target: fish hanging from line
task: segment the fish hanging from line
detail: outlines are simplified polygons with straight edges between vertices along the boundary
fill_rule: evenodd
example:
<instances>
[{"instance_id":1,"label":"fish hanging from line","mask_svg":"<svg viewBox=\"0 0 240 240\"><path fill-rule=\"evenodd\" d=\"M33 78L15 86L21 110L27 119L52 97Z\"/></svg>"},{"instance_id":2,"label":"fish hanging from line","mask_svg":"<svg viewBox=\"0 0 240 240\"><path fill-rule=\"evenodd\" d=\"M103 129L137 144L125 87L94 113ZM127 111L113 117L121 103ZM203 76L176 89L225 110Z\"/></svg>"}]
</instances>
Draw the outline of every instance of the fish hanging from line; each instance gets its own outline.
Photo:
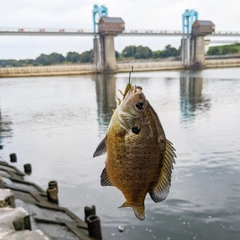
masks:
<instances>
[{"instance_id":1,"label":"fish hanging from line","mask_svg":"<svg viewBox=\"0 0 240 240\"><path fill-rule=\"evenodd\" d=\"M141 220L145 219L145 210L144 201L148 192L154 202L162 202L168 195L171 184L171 178L175 154L175 150L171 143L166 137L160 121L157 114L146 98L140 86L134 86L127 84L124 94L120 91L123 96L123 100L119 100L119 106L115 109L107 130L106 137L101 141L93 155L95 157L107 153L105 163L106 165L101 174L101 186L116 186L123 194L127 201L119 208L126 207L132 207L137 218Z\"/></svg>"}]
</instances>

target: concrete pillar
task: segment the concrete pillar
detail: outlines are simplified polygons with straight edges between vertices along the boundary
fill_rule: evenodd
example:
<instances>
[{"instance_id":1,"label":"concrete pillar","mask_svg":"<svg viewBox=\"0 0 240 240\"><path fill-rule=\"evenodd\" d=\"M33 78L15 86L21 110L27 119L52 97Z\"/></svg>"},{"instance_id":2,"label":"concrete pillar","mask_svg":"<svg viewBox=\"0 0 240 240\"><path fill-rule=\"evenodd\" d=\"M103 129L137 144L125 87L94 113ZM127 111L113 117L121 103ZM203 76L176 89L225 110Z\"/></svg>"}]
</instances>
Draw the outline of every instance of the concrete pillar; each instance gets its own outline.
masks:
<instances>
[{"instance_id":1,"label":"concrete pillar","mask_svg":"<svg viewBox=\"0 0 240 240\"><path fill-rule=\"evenodd\" d=\"M205 54L204 56L205 51L204 36L195 36L193 37L194 45L193 50L194 52L193 63L191 64L193 68L204 68L205 66Z\"/></svg>"},{"instance_id":2,"label":"concrete pillar","mask_svg":"<svg viewBox=\"0 0 240 240\"><path fill-rule=\"evenodd\" d=\"M210 39L206 39L204 40L205 48L204 50L205 54L207 53L209 49Z\"/></svg>"},{"instance_id":3,"label":"concrete pillar","mask_svg":"<svg viewBox=\"0 0 240 240\"><path fill-rule=\"evenodd\" d=\"M108 71L113 72L117 71L117 63L115 55L114 40L114 35L101 35L101 43L103 63L103 67L105 71Z\"/></svg>"},{"instance_id":4,"label":"concrete pillar","mask_svg":"<svg viewBox=\"0 0 240 240\"><path fill-rule=\"evenodd\" d=\"M103 54L101 52L101 47L100 38L95 38L93 39L93 43L94 49L93 47L94 55L94 63L98 71L99 69L99 71L103 70Z\"/></svg>"},{"instance_id":5,"label":"concrete pillar","mask_svg":"<svg viewBox=\"0 0 240 240\"><path fill-rule=\"evenodd\" d=\"M181 58L182 62L186 68L204 68L205 66L205 47L204 36L200 35L202 36L193 36L190 38L182 39L181 42Z\"/></svg>"},{"instance_id":6,"label":"concrete pillar","mask_svg":"<svg viewBox=\"0 0 240 240\"><path fill-rule=\"evenodd\" d=\"M195 37L191 37L190 40L190 62L189 66L193 66L194 65L195 57L195 50L196 46L195 41Z\"/></svg>"},{"instance_id":7,"label":"concrete pillar","mask_svg":"<svg viewBox=\"0 0 240 240\"><path fill-rule=\"evenodd\" d=\"M186 39L181 39L181 59L184 65L184 66L189 67L190 65L190 57L191 53L190 48L190 38L184 38Z\"/></svg>"},{"instance_id":8,"label":"concrete pillar","mask_svg":"<svg viewBox=\"0 0 240 240\"><path fill-rule=\"evenodd\" d=\"M204 36L197 36L196 39L196 55L195 62L200 64L201 65L205 65L205 57L204 55L205 51Z\"/></svg>"},{"instance_id":9,"label":"concrete pillar","mask_svg":"<svg viewBox=\"0 0 240 240\"><path fill-rule=\"evenodd\" d=\"M184 38L182 38L181 41L181 59L182 63L184 63L185 55L184 42Z\"/></svg>"}]
</instances>

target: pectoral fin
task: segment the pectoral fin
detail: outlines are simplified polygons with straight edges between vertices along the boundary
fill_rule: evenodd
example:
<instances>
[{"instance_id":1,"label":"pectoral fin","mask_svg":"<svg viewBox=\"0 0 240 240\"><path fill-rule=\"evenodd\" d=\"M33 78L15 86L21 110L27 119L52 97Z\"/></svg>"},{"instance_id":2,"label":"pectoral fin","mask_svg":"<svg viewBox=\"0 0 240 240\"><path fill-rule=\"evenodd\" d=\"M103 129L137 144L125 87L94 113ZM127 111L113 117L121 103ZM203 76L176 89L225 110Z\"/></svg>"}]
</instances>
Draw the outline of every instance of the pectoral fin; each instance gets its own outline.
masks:
<instances>
[{"instance_id":1,"label":"pectoral fin","mask_svg":"<svg viewBox=\"0 0 240 240\"><path fill-rule=\"evenodd\" d=\"M156 183L152 186L150 191L149 192L150 195L154 202L160 202L164 200L168 195L170 189L171 183L171 176L173 167L173 163L175 163L174 157L176 157L175 150L170 141L166 140L166 145L164 154L162 162L162 166L161 168L159 177Z\"/></svg>"},{"instance_id":2,"label":"pectoral fin","mask_svg":"<svg viewBox=\"0 0 240 240\"><path fill-rule=\"evenodd\" d=\"M106 142L106 136L99 144L96 149L93 155L93 157L96 157L101 155L105 153L106 153L107 149Z\"/></svg>"},{"instance_id":3,"label":"pectoral fin","mask_svg":"<svg viewBox=\"0 0 240 240\"><path fill-rule=\"evenodd\" d=\"M103 169L100 179L101 177L101 185L104 186L113 186L113 185L110 180L107 173L106 168Z\"/></svg>"}]
</instances>

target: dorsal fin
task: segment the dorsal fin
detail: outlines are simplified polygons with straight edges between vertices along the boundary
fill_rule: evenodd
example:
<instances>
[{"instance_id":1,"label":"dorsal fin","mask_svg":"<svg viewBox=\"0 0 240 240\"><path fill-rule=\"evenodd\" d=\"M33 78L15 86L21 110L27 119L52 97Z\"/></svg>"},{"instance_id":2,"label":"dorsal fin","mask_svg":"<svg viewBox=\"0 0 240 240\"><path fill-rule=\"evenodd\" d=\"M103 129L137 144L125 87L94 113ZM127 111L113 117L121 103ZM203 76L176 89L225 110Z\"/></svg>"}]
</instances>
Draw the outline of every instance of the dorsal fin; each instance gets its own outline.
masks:
<instances>
[{"instance_id":1,"label":"dorsal fin","mask_svg":"<svg viewBox=\"0 0 240 240\"><path fill-rule=\"evenodd\" d=\"M93 157L96 157L101 155L105 153L106 153L107 149L106 142L106 136L99 144L96 149L93 155Z\"/></svg>"},{"instance_id":2,"label":"dorsal fin","mask_svg":"<svg viewBox=\"0 0 240 240\"><path fill-rule=\"evenodd\" d=\"M132 87L131 83L128 83L126 86L124 93L121 95L123 95L123 99L124 99L128 92L131 88Z\"/></svg>"},{"instance_id":3,"label":"dorsal fin","mask_svg":"<svg viewBox=\"0 0 240 240\"><path fill-rule=\"evenodd\" d=\"M113 185L109 179L108 176L106 169L107 168L104 168L101 174L101 178L100 176L101 180L101 185L104 186L113 186Z\"/></svg>"},{"instance_id":4,"label":"dorsal fin","mask_svg":"<svg viewBox=\"0 0 240 240\"><path fill-rule=\"evenodd\" d=\"M171 175L173 167L173 163L175 163L174 157L176 157L175 150L170 141L166 140L166 143L165 150L162 162L162 166L161 168L159 177L155 185L151 187L149 193L154 202L160 202L164 200L168 195L171 184Z\"/></svg>"}]
</instances>

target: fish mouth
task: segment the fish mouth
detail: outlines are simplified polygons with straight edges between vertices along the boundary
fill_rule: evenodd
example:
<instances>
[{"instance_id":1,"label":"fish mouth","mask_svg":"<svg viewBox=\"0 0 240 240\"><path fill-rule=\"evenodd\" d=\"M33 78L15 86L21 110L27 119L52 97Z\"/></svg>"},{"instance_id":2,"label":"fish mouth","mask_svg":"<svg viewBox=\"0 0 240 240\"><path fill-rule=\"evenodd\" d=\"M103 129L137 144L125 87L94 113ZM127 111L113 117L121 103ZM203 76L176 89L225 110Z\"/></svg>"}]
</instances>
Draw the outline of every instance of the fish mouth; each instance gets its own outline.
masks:
<instances>
[{"instance_id":1,"label":"fish mouth","mask_svg":"<svg viewBox=\"0 0 240 240\"><path fill-rule=\"evenodd\" d=\"M133 85L132 90L134 94L142 93L143 88L139 86L134 86Z\"/></svg>"},{"instance_id":2,"label":"fish mouth","mask_svg":"<svg viewBox=\"0 0 240 240\"><path fill-rule=\"evenodd\" d=\"M142 91L142 87L138 86L133 86L129 91L125 98L124 99L122 103L123 107L123 109L127 109L131 112L132 115L134 115L138 116L140 112L142 112L146 106L146 98L143 92ZM128 109L133 109L131 110Z\"/></svg>"},{"instance_id":3,"label":"fish mouth","mask_svg":"<svg viewBox=\"0 0 240 240\"><path fill-rule=\"evenodd\" d=\"M129 97L133 99L138 99L144 101L145 97L142 91L143 89L142 87L138 86L133 86L129 92Z\"/></svg>"}]
</instances>

